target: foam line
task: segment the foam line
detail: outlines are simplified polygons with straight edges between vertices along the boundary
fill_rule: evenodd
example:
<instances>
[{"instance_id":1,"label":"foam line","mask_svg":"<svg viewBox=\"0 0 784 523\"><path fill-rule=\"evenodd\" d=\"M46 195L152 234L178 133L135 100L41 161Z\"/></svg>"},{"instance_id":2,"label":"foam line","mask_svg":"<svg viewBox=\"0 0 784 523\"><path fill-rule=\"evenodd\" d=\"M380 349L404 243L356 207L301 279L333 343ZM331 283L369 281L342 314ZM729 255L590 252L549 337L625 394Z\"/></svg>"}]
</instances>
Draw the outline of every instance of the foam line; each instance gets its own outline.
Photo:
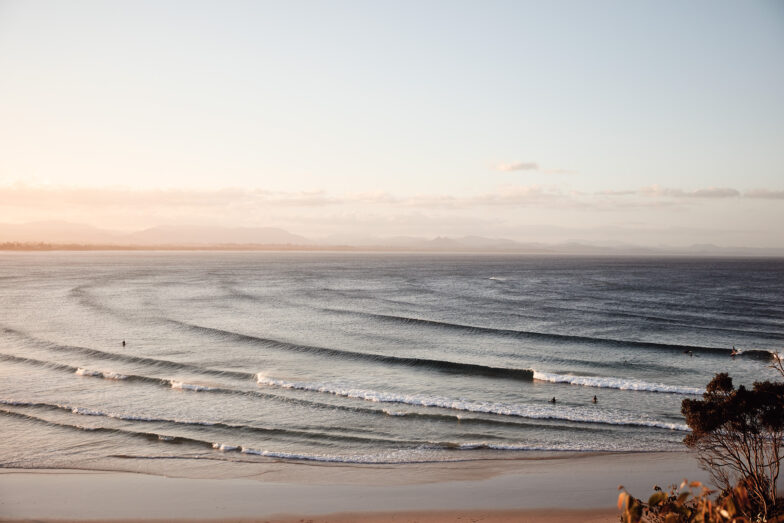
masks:
<instances>
[{"instance_id":1,"label":"foam line","mask_svg":"<svg viewBox=\"0 0 784 523\"><path fill-rule=\"evenodd\" d=\"M378 320L402 324L413 325L455 330L471 334L482 334L529 339L535 339L565 343L575 343L583 345L609 346L620 348L636 347L650 349L658 349L685 352L690 351L716 354L729 356L731 349L727 348L664 343L585 336L550 333L523 330L503 329L484 326L478 326L412 317L329 308L325 308L321 310L338 314L344 314L370 318ZM769 350L755 349L744 350L741 356L767 360L772 358L772 354Z\"/></svg>"},{"instance_id":2,"label":"foam line","mask_svg":"<svg viewBox=\"0 0 784 523\"><path fill-rule=\"evenodd\" d=\"M578 376L566 374L557 374L534 371L533 376L534 380L543 381L553 383L562 383L583 386L624 390L655 392L694 395L700 395L704 393L705 389L696 387L680 386L657 383L651 383L638 380L613 377L587 376Z\"/></svg>"},{"instance_id":3,"label":"foam line","mask_svg":"<svg viewBox=\"0 0 784 523\"><path fill-rule=\"evenodd\" d=\"M567 406L533 405L515 405L431 396L376 391L335 384L318 384L291 382L258 375L258 383L265 386L316 392L380 403L399 403L422 407L432 407L478 413L482 413L536 419L545 419L616 425L640 426L685 431L689 430L685 424L631 417L622 413L596 409L589 409Z\"/></svg>"}]
</instances>

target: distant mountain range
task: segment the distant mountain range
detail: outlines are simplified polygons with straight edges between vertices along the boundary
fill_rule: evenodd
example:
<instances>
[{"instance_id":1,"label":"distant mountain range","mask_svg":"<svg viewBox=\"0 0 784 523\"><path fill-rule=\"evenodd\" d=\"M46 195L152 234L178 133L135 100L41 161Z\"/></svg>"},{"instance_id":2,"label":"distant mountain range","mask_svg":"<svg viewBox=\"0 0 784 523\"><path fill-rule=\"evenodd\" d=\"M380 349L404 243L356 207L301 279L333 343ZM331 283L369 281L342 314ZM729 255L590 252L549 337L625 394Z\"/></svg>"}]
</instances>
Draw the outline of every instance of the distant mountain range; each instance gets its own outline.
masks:
<instances>
[{"instance_id":1,"label":"distant mountain range","mask_svg":"<svg viewBox=\"0 0 784 523\"><path fill-rule=\"evenodd\" d=\"M282 247L303 250L359 250L445 252L480 252L591 255L683 255L706 256L784 256L784 248L760 248L722 247L710 244L702 244L685 247L644 247L617 243L600 244L577 241L553 244L520 242L508 239L475 236L426 238L406 236L385 237L333 236L317 241L276 228L261 227L173 226L160 226L133 232L112 231L81 224L56 221L21 224L0 224L0 243L5 250L36 248L33 244L46 243L49 247L64 246L71 248L81 246L101 249L116 248L174 248L215 249L223 248L264 249Z\"/></svg>"},{"instance_id":2,"label":"distant mountain range","mask_svg":"<svg viewBox=\"0 0 784 523\"><path fill-rule=\"evenodd\" d=\"M281 229L264 227L242 227L232 228L208 226L161 226L130 233L101 229L86 225L53 221L51 222L38 222L18 225L0 224L0 242L39 242L55 244L114 245L143 245L147 246L168 245L188 245L195 246L206 245L254 244L263 245L312 245L312 241Z\"/></svg>"}]
</instances>

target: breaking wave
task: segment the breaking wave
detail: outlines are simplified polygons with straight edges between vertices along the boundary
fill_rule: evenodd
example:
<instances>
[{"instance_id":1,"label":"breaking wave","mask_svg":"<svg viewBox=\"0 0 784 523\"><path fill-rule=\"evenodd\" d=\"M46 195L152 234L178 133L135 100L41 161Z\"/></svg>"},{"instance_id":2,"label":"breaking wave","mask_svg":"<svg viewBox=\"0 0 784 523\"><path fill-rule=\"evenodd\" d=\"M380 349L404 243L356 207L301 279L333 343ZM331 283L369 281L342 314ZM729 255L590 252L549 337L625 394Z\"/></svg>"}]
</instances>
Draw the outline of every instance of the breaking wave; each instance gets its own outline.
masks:
<instances>
[{"instance_id":1,"label":"breaking wave","mask_svg":"<svg viewBox=\"0 0 784 523\"><path fill-rule=\"evenodd\" d=\"M695 395L699 395L704 393L705 389L696 387L680 386L657 383L651 383L633 379L628 379L612 377L590 376L580 376L565 374L558 374L533 371L533 380L543 381L553 383L562 383L574 385L623 390L643 391Z\"/></svg>"},{"instance_id":2,"label":"breaking wave","mask_svg":"<svg viewBox=\"0 0 784 523\"><path fill-rule=\"evenodd\" d=\"M87 376L94 377L111 380L124 380L128 378L128 376L118 373L110 371L100 371L87 369L80 367L74 373L81 376Z\"/></svg>"},{"instance_id":3,"label":"breaking wave","mask_svg":"<svg viewBox=\"0 0 784 523\"><path fill-rule=\"evenodd\" d=\"M477 413L482 413L533 419L546 419L599 424L638 426L684 431L690 430L685 424L638 418L634 418L624 413L580 408L569 406L515 405L431 396L376 391L335 384L320 384L291 382L258 375L258 383L265 386L322 393L380 403L397 403L423 407L432 407Z\"/></svg>"},{"instance_id":4,"label":"breaking wave","mask_svg":"<svg viewBox=\"0 0 784 523\"><path fill-rule=\"evenodd\" d=\"M548 333L533 331L507 329L461 324L443 321L342 309L324 308L323 310L333 313L359 316L393 323L424 326L445 329L456 330L471 334L484 334L500 336L551 341L561 343L575 343L583 345L593 345L623 348L634 347L685 352L697 352L729 356L732 350L728 348L640 341L564 334ZM749 349L742 352L739 356L768 360L772 358L772 354L769 350Z\"/></svg>"},{"instance_id":5,"label":"breaking wave","mask_svg":"<svg viewBox=\"0 0 784 523\"><path fill-rule=\"evenodd\" d=\"M296 352L316 354L347 359L426 369L447 373L523 380L530 382L533 378L533 371L529 369L523 369L488 366L484 365L443 360L409 357L402 357L352 351L316 346L298 344L240 333L232 331L171 320L174 323L184 328L213 336L217 336L247 343L256 343L273 348Z\"/></svg>"}]
</instances>

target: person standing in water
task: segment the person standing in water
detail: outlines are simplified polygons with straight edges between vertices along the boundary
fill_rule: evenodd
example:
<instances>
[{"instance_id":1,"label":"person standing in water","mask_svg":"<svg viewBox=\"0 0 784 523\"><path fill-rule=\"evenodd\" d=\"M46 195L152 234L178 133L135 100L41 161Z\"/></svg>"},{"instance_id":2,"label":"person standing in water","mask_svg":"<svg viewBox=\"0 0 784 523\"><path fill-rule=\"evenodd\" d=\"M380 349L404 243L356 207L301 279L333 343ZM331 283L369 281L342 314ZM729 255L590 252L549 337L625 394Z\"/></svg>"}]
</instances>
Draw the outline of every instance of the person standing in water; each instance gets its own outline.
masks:
<instances>
[{"instance_id":1,"label":"person standing in water","mask_svg":"<svg viewBox=\"0 0 784 523\"><path fill-rule=\"evenodd\" d=\"M122 346L124 347L126 346L126 342L124 339L122 342Z\"/></svg>"}]
</instances>

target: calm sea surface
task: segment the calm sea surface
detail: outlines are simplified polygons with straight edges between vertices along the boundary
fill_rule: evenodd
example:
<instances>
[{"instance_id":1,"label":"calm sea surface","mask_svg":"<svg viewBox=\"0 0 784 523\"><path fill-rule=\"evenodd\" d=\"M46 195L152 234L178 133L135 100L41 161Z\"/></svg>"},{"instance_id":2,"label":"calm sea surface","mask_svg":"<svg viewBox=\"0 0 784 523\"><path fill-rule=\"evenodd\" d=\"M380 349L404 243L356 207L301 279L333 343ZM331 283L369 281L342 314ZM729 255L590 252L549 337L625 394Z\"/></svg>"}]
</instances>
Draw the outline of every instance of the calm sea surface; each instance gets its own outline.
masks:
<instances>
[{"instance_id":1,"label":"calm sea surface","mask_svg":"<svg viewBox=\"0 0 784 523\"><path fill-rule=\"evenodd\" d=\"M679 410L682 399L698 394L715 373L729 371L738 384L771 377L767 352L784 348L784 260L563 258L554 257L295 253L4 253L0 259L0 467L83 467L156 459L259 461L282 458L360 463L391 463L519 457L552 451L679 450L687 430ZM729 356L733 346L743 351L737 358Z\"/></svg>"}]
</instances>

